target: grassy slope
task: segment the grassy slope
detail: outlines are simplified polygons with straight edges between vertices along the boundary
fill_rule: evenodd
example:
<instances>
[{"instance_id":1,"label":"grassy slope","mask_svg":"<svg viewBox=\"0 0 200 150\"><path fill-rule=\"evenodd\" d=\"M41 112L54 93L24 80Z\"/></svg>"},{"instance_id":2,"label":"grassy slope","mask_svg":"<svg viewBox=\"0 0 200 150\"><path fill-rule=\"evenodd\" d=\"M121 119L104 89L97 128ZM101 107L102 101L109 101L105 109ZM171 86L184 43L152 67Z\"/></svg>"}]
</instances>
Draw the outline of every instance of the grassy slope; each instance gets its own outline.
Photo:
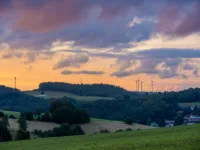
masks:
<instances>
[{"instance_id":1,"label":"grassy slope","mask_svg":"<svg viewBox=\"0 0 200 150\"><path fill-rule=\"evenodd\" d=\"M10 111L0 110L2 112L6 115L8 116L12 115L16 118L19 118L20 116L20 112Z\"/></svg>"},{"instance_id":2,"label":"grassy slope","mask_svg":"<svg viewBox=\"0 0 200 150\"><path fill-rule=\"evenodd\" d=\"M113 98L106 97L90 96L79 96L71 93L65 92L48 91L45 91L45 95L47 95L47 98L61 98L66 96L67 97L75 99L79 101L95 101L101 99L108 100L112 100ZM35 95L40 95L40 91L24 91L26 94L34 96Z\"/></svg>"},{"instance_id":3,"label":"grassy slope","mask_svg":"<svg viewBox=\"0 0 200 150\"><path fill-rule=\"evenodd\" d=\"M121 150L121 149L126 150L159 150L163 149L168 150L200 150L200 125L193 125L191 126L185 126L169 128L165 128L146 130L136 131L124 132L104 134L88 135L81 136L65 137L56 138L42 139L37 139L33 140L2 143L0 145L0 149L9 150L27 150L25 149L34 150L69 150L73 149L78 150Z\"/></svg>"}]
</instances>

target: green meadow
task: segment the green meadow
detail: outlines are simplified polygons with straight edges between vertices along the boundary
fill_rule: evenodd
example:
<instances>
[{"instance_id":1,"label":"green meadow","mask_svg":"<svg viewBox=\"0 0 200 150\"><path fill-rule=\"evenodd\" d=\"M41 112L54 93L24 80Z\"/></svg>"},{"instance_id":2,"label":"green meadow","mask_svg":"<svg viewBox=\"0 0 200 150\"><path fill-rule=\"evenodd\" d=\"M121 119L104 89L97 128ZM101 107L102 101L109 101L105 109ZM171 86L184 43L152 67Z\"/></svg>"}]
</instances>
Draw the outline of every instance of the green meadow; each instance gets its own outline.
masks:
<instances>
[{"instance_id":1,"label":"green meadow","mask_svg":"<svg viewBox=\"0 0 200 150\"><path fill-rule=\"evenodd\" d=\"M57 138L35 139L23 141L19 141L4 143L0 143L0 149L5 150L200 150L200 125L183 126L168 128L161 128L145 130L129 131L120 132L112 133L107 133L88 135L79 136L61 137Z\"/></svg>"}]
</instances>

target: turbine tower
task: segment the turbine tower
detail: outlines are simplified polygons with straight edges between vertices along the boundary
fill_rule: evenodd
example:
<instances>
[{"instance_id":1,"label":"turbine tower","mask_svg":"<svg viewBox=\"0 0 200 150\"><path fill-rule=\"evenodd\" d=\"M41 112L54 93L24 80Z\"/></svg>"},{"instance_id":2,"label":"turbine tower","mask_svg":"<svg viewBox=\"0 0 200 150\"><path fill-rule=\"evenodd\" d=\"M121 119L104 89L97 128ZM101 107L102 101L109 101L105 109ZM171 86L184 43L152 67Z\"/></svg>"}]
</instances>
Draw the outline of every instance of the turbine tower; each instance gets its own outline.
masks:
<instances>
[{"instance_id":1,"label":"turbine tower","mask_svg":"<svg viewBox=\"0 0 200 150\"><path fill-rule=\"evenodd\" d=\"M16 91L16 85L17 79L18 78L14 77L14 88Z\"/></svg>"},{"instance_id":2,"label":"turbine tower","mask_svg":"<svg viewBox=\"0 0 200 150\"><path fill-rule=\"evenodd\" d=\"M154 81L151 81L152 91L153 93L154 89Z\"/></svg>"},{"instance_id":3,"label":"turbine tower","mask_svg":"<svg viewBox=\"0 0 200 150\"><path fill-rule=\"evenodd\" d=\"M143 92L143 82L141 80L141 92Z\"/></svg>"}]
</instances>

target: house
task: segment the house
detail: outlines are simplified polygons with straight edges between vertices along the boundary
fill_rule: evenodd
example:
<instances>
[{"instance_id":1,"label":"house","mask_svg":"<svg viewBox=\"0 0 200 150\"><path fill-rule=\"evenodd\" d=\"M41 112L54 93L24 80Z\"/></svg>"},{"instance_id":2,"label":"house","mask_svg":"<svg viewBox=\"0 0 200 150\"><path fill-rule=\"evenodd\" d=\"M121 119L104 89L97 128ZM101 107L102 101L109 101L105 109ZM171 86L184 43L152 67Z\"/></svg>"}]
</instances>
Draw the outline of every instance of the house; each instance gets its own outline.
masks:
<instances>
[{"instance_id":1,"label":"house","mask_svg":"<svg viewBox=\"0 0 200 150\"><path fill-rule=\"evenodd\" d=\"M184 117L184 123L188 124L195 123L200 123L200 116L196 116L190 115L192 116L188 116Z\"/></svg>"},{"instance_id":2,"label":"house","mask_svg":"<svg viewBox=\"0 0 200 150\"><path fill-rule=\"evenodd\" d=\"M174 126L174 120L166 120L165 123L166 127L170 127Z\"/></svg>"}]
</instances>

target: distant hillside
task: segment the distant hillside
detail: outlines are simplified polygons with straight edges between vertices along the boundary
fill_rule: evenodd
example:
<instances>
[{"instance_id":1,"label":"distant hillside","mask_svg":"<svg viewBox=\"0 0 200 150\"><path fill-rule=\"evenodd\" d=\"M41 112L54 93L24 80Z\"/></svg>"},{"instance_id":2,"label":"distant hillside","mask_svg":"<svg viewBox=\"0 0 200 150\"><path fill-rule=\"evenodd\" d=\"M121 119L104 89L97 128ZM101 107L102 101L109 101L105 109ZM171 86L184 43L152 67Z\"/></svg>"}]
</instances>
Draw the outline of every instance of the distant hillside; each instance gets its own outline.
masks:
<instances>
[{"instance_id":1,"label":"distant hillside","mask_svg":"<svg viewBox=\"0 0 200 150\"><path fill-rule=\"evenodd\" d=\"M39 85L39 89L37 90L46 91L52 91L67 92L75 94L82 96L93 96L110 97L115 97L125 95L136 94L133 92L131 92L124 89L120 87L112 85L104 84L74 84L59 82L44 82Z\"/></svg>"},{"instance_id":2,"label":"distant hillside","mask_svg":"<svg viewBox=\"0 0 200 150\"><path fill-rule=\"evenodd\" d=\"M43 94L45 95L41 95L41 91L25 91L23 92L29 95L36 96L34 97L39 97L47 99L56 98L61 98L65 97L77 100L78 101L90 101L105 100L113 100L113 98L107 97L91 96L81 96L67 92L51 91L45 91Z\"/></svg>"},{"instance_id":3,"label":"distant hillside","mask_svg":"<svg viewBox=\"0 0 200 150\"><path fill-rule=\"evenodd\" d=\"M28 95L24 93L19 90L16 90L12 88L4 86L0 86L0 109L6 110L19 111L35 111L37 109L42 111L46 111L44 110L48 109L48 101L43 100L43 99L33 97L33 96Z\"/></svg>"},{"instance_id":4,"label":"distant hillside","mask_svg":"<svg viewBox=\"0 0 200 150\"><path fill-rule=\"evenodd\" d=\"M166 97L172 98L170 99L173 100L177 102L183 103L196 102L200 102L200 88L189 88L191 89L186 89L182 91L176 92L167 92L163 93L167 96Z\"/></svg>"}]
</instances>

